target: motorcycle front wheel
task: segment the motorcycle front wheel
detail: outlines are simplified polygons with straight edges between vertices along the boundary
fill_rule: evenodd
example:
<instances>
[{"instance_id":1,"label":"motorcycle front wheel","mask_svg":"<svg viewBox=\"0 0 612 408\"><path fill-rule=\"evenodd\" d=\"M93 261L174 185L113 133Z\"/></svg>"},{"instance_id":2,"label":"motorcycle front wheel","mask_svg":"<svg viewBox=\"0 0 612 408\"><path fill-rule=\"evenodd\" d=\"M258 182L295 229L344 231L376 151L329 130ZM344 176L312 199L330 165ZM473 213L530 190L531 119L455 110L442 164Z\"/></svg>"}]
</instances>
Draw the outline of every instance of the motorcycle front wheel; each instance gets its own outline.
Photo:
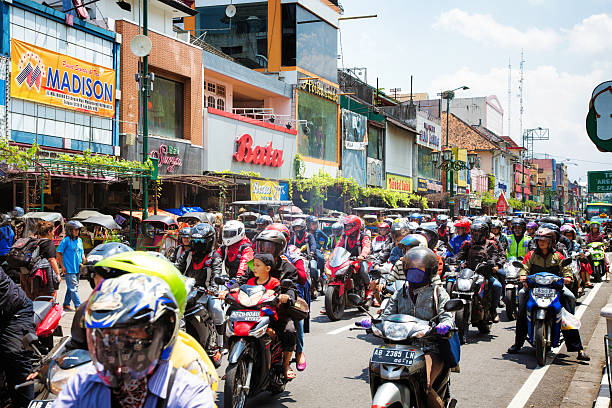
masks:
<instances>
[{"instance_id":1,"label":"motorcycle front wheel","mask_svg":"<svg viewBox=\"0 0 612 408\"><path fill-rule=\"evenodd\" d=\"M244 408L248 394L249 384L246 383L247 379L247 364L244 358L240 358L238 362L228 366L226 370L226 377L224 387L224 407L229 408Z\"/></svg>"},{"instance_id":2,"label":"motorcycle front wheel","mask_svg":"<svg viewBox=\"0 0 612 408\"><path fill-rule=\"evenodd\" d=\"M546 362L547 347L546 330L546 325L544 320L536 320L534 331L535 344L536 354L536 359L539 366L545 366Z\"/></svg>"},{"instance_id":3,"label":"motorcycle front wheel","mask_svg":"<svg viewBox=\"0 0 612 408\"><path fill-rule=\"evenodd\" d=\"M593 267L592 280L597 283L601 281L602 274L601 271L601 264L593 264Z\"/></svg>"},{"instance_id":4,"label":"motorcycle front wheel","mask_svg":"<svg viewBox=\"0 0 612 408\"><path fill-rule=\"evenodd\" d=\"M470 305L468 302L464 307L464 308L456 312L455 319L461 344L465 344L467 340L467 334L469 330L470 318Z\"/></svg>"},{"instance_id":5,"label":"motorcycle front wheel","mask_svg":"<svg viewBox=\"0 0 612 408\"><path fill-rule=\"evenodd\" d=\"M508 320L511 321L516 319L516 298L515 291L513 290L507 290L506 293L506 315Z\"/></svg>"},{"instance_id":6,"label":"motorcycle front wheel","mask_svg":"<svg viewBox=\"0 0 612 408\"><path fill-rule=\"evenodd\" d=\"M328 317L331 321L336 321L341 319L344 313L345 305L345 296L339 296L339 289L337 285L333 285L327 287L325 294L325 307L326 313Z\"/></svg>"}]
</instances>

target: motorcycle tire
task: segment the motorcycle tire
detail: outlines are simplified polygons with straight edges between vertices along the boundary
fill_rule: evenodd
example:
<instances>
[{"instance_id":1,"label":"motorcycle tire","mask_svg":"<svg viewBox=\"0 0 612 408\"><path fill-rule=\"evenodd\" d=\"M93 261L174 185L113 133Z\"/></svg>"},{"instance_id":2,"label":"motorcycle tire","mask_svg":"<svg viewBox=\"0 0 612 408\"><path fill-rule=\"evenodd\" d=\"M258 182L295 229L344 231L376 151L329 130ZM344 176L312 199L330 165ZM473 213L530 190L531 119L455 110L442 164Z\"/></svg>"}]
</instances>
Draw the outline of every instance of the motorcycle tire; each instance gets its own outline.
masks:
<instances>
[{"instance_id":1,"label":"motorcycle tire","mask_svg":"<svg viewBox=\"0 0 612 408\"><path fill-rule=\"evenodd\" d=\"M512 321L516 319L516 298L514 290L507 290L506 293L506 299L505 303L506 309L506 316L509 321Z\"/></svg>"},{"instance_id":2,"label":"motorcycle tire","mask_svg":"<svg viewBox=\"0 0 612 408\"><path fill-rule=\"evenodd\" d=\"M480 335L489 334L491 331L492 324L488 322L480 322L475 326L478 328Z\"/></svg>"},{"instance_id":3,"label":"motorcycle tire","mask_svg":"<svg viewBox=\"0 0 612 408\"><path fill-rule=\"evenodd\" d=\"M464 308L456 312L455 319L461 344L465 344L467 341L467 334L469 330L469 322L470 314L468 309L470 305L466 304Z\"/></svg>"},{"instance_id":4,"label":"motorcycle tire","mask_svg":"<svg viewBox=\"0 0 612 408\"><path fill-rule=\"evenodd\" d=\"M336 321L341 319L344 313L346 298L345 296L339 296L339 291L338 287L334 285L335 286L328 286L325 293L325 306L326 314L331 321Z\"/></svg>"},{"instance_id":5,"label":"motorcycle tire","mask_svg":"<svg viewBox=\"0 0 612 408\"><path fill-rule=\"evenodd\" d=\"M598 265L594 266L593 265L592 281L596 283L600 282L601 280L602 275L601 272L601 264Z\"/></svg>"},{"instance_id":6,"label":"motorcycle tire","mask_svg":"<svg viewBox=\"0 0 612 408\"><path fill-rule=\"evenodd\" d=\"M546 332L546 323L542 320L536 320L534 331L534 335L536 355L537 364L540 366L545 366L546 362L547 347Z\"/></svg>"},{"instance_id":7,"label":"motorcycle tire","mask_svg":"<svg viewBox=\"0 0 612 408\"><path fill-rule=\"evenodd\" d=\"M224 408L242 408L245 406L248 394L248 390L249 384L246 384L247 374L247 365L245 359L240 358L238 362L227 366L226 373L226 377L224 385Z\"/></svg>"}]
</instances>

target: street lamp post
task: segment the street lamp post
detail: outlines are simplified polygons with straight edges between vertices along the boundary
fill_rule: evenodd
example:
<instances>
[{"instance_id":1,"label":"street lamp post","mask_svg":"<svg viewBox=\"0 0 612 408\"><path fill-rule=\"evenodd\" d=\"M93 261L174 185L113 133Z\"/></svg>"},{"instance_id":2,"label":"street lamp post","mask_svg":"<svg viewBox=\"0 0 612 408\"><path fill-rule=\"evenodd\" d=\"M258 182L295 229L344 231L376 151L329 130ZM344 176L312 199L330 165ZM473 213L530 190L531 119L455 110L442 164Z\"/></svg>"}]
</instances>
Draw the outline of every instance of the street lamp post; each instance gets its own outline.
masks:
<instances>
[{"instance_id":1,"label":"street lamp post","mask_svg":"<svg viewBox=\"0 0 612 408\"><path fill-rule=\"evenodd\" d=\"M456 161L454 158L453 152L449 149L445 149L442 153L442 157L440 157L440 152L432 152L431 157L434 166L449 173L450 172L464 170L470 170L477 167L480 167L479 159L476 153L468 153L468 162ZM454 216L454 203L450 204L451 216Z\"/></svg>"}]
</instances>

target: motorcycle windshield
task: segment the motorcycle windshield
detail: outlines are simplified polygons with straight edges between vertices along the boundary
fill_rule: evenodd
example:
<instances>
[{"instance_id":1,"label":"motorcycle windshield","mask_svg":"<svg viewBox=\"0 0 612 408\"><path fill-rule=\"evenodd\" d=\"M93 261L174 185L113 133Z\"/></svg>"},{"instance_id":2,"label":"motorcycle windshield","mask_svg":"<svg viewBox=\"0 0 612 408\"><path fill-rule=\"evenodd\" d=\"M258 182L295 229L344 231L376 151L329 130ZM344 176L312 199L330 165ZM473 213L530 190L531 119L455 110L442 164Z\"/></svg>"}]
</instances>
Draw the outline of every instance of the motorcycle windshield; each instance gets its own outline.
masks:
<instances>
[{"instance_id":1,"label":"motorcycle windshield","mask_svg":"<svg viewBox=\"0 0 612 408\"><path fill-rule=\"evenodd\" d=\"M76 349L78 350L73 350L64 355L57 360L58 365L63 369L68 369L90 362L91 358L87 350Z\"/></svg>"},{"instance_id":2,"label":"motorcycle windshield","mask_svg":"<svg viewBox=\"0 0 612 408\"><path fill-rule=\"evenodd\" d=\"M344 263L350 259L350 253L345 249L340 247L336 247L338 248L335 248L331 255L329 259L329 263L330 267L335 268L340 266Z\"/></svg>"}]
</instances>

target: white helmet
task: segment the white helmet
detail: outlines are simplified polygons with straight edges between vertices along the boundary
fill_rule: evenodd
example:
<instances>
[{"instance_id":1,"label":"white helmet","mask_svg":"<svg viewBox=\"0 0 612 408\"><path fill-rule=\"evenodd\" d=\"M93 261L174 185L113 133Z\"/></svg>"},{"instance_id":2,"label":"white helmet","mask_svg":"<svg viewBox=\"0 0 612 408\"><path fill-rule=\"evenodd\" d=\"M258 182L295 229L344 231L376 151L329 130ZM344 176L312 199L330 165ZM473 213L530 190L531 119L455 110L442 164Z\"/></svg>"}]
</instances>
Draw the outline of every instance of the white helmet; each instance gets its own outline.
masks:
<instances>
[{"instance_id":1,"label":"white helmet","mask_svg":"<svg viewBox=\"0 0 612 408\"><path fill-rule=\"evenodd\" d=\"M245 236L245 226L242 222L235 220L231 220L226 222L222 230L222 239L224 245L229 246L236 243L241 241Z\"/></svg>"}]
</instances>

